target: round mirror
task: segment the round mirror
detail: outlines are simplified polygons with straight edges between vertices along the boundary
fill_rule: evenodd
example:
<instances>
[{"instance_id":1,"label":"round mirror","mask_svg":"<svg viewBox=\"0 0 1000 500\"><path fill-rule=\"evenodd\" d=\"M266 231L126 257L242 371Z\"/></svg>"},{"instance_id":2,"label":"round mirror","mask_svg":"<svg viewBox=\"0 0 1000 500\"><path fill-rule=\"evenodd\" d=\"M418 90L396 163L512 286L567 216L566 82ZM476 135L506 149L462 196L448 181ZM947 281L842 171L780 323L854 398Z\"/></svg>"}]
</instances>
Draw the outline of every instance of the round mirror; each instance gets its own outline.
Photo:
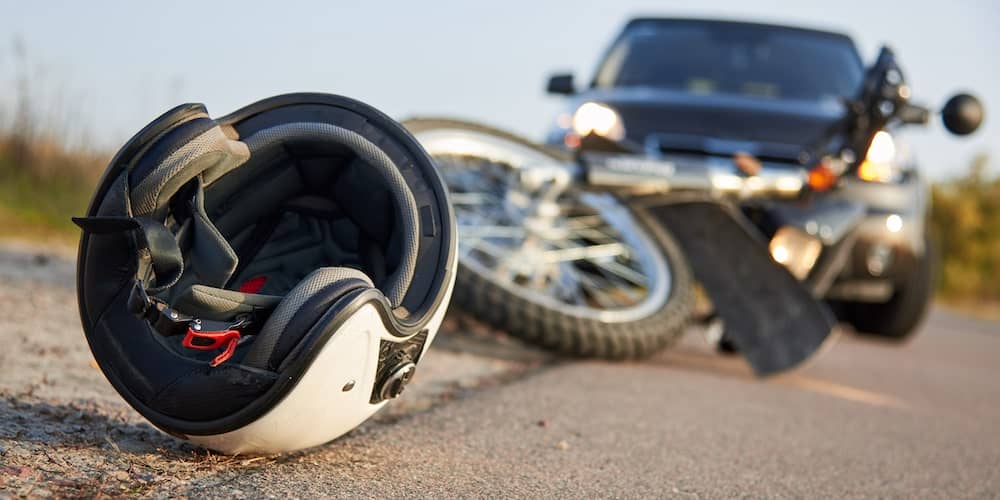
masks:
<instances>
[{"instance_id":1,"label":"round mirror","mask_svg":"<svg viewBox=\"0 0 1000 500\"><path fill-rule=\"evenodd\" d=\"M955 95L949 99L942 110L942 120L947 130L956 135L967 135L972 133L979 127L983 120L984 116L984 110L982 105L978 99L972 95L963 93Z\"/></svg>"}]
</instances>

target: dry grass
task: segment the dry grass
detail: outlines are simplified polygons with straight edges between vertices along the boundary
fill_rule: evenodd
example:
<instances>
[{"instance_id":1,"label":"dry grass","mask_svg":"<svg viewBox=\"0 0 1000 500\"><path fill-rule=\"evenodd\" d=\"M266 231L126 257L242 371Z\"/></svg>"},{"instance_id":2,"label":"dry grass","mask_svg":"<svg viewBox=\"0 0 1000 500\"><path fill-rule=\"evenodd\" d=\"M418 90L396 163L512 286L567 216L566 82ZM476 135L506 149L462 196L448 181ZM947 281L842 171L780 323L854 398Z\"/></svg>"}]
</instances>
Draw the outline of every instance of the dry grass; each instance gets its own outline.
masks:
<instances>
[{"instance_id":1,"label":"dry grass","mask_svg":"<svg viewBox=\"0 0 1000 500\"><path fill-rule=\"evenodd\" d=\"M57 141L45 139L26 140L9 136L0 138L0 237L50 241L57 245L74 241L78 233L70 221L71 215L82 215L85 211L93 188L105 164L107 155L85 151L72 151L62 148Z\"/></svg>"}]
</instances>

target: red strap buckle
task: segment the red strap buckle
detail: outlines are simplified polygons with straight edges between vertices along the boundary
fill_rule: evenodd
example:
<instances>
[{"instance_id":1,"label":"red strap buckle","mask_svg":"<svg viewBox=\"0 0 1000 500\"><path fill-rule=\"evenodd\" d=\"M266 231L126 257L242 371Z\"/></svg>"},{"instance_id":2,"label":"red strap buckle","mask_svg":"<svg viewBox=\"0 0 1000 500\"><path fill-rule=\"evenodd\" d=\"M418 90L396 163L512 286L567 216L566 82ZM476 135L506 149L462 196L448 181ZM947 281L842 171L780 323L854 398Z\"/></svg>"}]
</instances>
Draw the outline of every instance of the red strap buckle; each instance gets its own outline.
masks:
<instances>
[{"instance_id":1,"label":"red strap buckle","mask_svg":"<svg viewBox=\"0 0 1000 500\"><path fill-rule=\"evenodd\" d=\"M215 331L198 331L189 326L182 343L184 347L197 350L208 351L218 349L225 346L225 350L212 360L210 366L215 367L231 358L234 353L241 336L239 331L235 330Z\"/></svg>"},{"instance_id":2,"label":"red strap buckle","mask_svg":"<svg viewBox=\"0 0 1000 500\"><path fill-rule=\"evenodd\" d=\"M268 280L267 276L260 275L250 278L240 285L239 290L240 293L257 294L261 290Z\"/></svg>"}]
</instances>

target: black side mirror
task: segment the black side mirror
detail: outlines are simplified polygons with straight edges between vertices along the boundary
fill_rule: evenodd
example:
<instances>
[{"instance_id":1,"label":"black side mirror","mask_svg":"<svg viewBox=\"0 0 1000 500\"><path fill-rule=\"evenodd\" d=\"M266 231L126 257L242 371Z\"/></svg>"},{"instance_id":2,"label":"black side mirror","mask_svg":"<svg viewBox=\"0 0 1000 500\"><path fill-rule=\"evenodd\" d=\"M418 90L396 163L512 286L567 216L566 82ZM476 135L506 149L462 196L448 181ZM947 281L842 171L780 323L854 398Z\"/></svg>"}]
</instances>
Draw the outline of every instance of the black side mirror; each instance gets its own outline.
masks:
<instances>
[{"instance_id":1,"label":"black side mirror","mask_svg":"<svg viewBox=\"0 0 1000 500\"><path fill-rule=\"evenodd\" d=\"M574 83L572 74L557 74L550 77L547 86L547 92L552 94L567 95L571 95L575 93Z\"/></svg>"},{"instance_id":2,"label":"black side mirror","mask_svg":"<svg viewBox=\"0 0 1000 500\"><path fill-rule=\"evenodd\" d=\"M946 129L953 134L961 136L973 133L981 124L984 118L984 109L980 101L975 97L969 94L961 93L949 98L941 112L943 122Z\"/></svg>"}]
</instances>

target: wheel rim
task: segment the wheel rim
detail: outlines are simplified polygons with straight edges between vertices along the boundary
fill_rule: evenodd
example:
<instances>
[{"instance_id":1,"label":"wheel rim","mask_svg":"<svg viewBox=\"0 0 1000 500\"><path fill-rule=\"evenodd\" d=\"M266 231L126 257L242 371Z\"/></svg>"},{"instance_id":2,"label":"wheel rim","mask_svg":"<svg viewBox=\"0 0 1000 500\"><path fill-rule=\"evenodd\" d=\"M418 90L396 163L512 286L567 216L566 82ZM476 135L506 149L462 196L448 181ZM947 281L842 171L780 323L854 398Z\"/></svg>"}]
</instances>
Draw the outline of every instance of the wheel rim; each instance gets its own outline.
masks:
<instances>
[{"instance_id":1,"label":"wheel rim","mask_svg":"<svg viewBox=\"0 0 1000 500\"><path fill-rule=\"evenodd\" d=\"M449 188L458 224L459 260L463 267L520 297L570 315L610 322L633 321L650 315L661 309L670 294L671 272L663 254L625 206L610 194L578 191L569 186L568 166L534 148L492 134L457 128L439 128L416 133L416 137L435 160Z\"/></svg>"}]
</instances>

